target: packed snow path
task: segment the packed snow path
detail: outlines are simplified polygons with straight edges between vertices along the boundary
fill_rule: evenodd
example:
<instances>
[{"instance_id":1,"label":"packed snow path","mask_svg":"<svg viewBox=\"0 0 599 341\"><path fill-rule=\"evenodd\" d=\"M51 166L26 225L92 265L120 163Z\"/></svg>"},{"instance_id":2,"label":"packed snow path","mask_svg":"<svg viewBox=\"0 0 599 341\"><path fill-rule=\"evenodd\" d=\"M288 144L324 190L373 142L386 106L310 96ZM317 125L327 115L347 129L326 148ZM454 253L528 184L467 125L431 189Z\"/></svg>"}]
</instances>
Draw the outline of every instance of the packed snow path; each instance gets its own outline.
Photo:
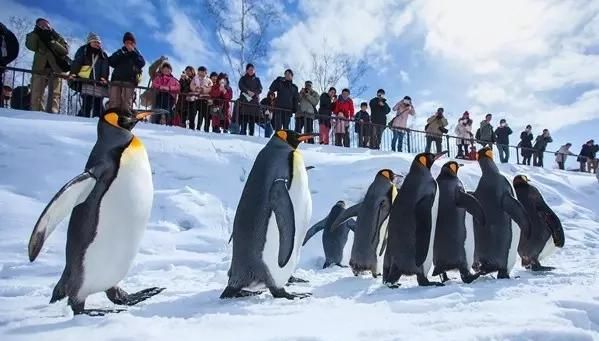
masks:
<instances>
[{"instance_id":1,"label":"packed snow path","mask_svg":"<svg viewBox=\"0 0 599 341\"><path fill-rule=\"evenodd\" d=\"M133 291L152 286L166 286L165 292L121 313L103 317L73 316L65 301L49 305L51 292L63 269L66 226L66 220L48 241L35 263L28 263L27 242L35 221L48 201L63 184L81 171L96 137L96 120L1 110L0 115L0 339L5 340L181 340L189 339L218 340L487 340L495 339L538 340L599 340L599 185L595 176L508 165L499 167L509 177L519 173L527 174L562 220L566 235L566 246L543 264L558 267L552 273L534 274L516 266L511 280L496 280L488 275L469 285L462 284L457 273L450 273L451 281L443 288L420 288L413 277L402 277L400 289L390 290L371 277L354 277L349 269L337 268L320 270L324 260L320 233L303 250L297 276L310 280L310 284L293 286L288 290L313 293L313 297L299 301L275 300L268 294L246 299L220 301L218 297L226 283L231 251L228 241L237 202L255 156L266 141L261 138L208 134L142 124L134 131L146 144L154 174L155 198L151 221L132 269L121 285L125 290ZM363 150L301 145L307 165L316 166L309 173L314 206L313 223L323 218L338 199L352 204L359 200L379 168L390 168L399 173L406 173L413 156ZM480 172L477 163L468 163L458 172L467 189L475 189ZM86 301L89 308L116 307L102 294L95 294ZM431 171L436 176L444 160L440 160Z\"/></svg>"}]
</instances>

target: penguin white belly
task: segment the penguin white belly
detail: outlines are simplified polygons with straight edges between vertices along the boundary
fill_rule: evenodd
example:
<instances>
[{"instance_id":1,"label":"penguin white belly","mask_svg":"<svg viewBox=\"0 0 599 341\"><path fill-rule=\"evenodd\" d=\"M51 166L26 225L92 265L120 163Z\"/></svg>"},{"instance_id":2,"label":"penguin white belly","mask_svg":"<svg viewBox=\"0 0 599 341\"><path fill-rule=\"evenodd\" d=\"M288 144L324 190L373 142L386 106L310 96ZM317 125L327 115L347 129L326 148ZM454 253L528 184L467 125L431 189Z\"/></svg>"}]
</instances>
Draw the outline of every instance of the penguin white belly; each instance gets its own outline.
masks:
<instances>
[{"instance_id":1,"label":"penguin white belly","mask_svg":"<svg viewBox=\"0 0 599 341\"><path fill-rule=\"evenodd\" d=\"M283 287L286 283L298 264L302 241L305 237L312 212L312 203L307 174L302 156L296 151L294 151L293 172L293 178L288 192L293 206L295 222L295 227L294 246L288 263L282 269L278 264L279 242L279 232L274 213L271 213L267 229L266 240L262 256L262 260L267 267L276 286Z\"/></svg>"},{"instance_id":2,"label":"penguin white belly","mask_svg":"<svg viewBox=\"0 0 599 341\"><path fill-rule=\"evenodd\" d=\"M95 237L85 252L83 259L83 281L78 296L84 298L91 294L104 291L116 285L125 277L131 266L146 228L150 216L153 199L153 187L151 170L147 154L142 145L126 148L121 157L121 163L116 177L100 202L98 224Z\"/></svg>"},{"instance_id":3,"label":"penguin white belly","mask_svg":"<svg viewBox=\"0 0 599 341\"><path fill-rule=\"evenodd\" d=\"M386 217L388 218L384 221L379 230L379 237L378 241L379 241L376 248L377 266L377 273L382 275L384 262L383 252L384 250L382 249L386 239L387 239L388 227L389 217Z\"/></svg>"},{"instance_id":4,"label":"penguin white belly","mask_svg":"<svg viewBox=\"0 0 599 341\"><path fill-rule=\"evenodd\" d=\"M465 217L466 238L465 240L464 247L467 265L468 269L470 269L473 263L474 253L474 245L475 247L474 239L473 224L474 226L473 217L471 214L467 213L466 212Z\"/></svg>"},{"instance_id":5,"label":"penguin white belly","mask_svg":"<svg viewBox=\"0 0 599 341\"><path fill-rule=\"evenodd\" d=\"M434 238L436 231L436 225L438 213L439 199L439 190L438 185L435 181L436 187L436 192L435 196L431 210L431 231L427 255L425 260L423 264L423 270L425 275L428 275L432 265L433 258L433 254Z\"/></svg>"},{"instance_id":6,"label":"penguin white belly","mask_svg":"<svg viewBox=\"0 0 599 341\"><path fill-rule=\"evenodd\" d=\"M512 236L511 243L508 255L507 268L508 274L512 270L516 263L518 254L517 250L518 248L520 237L520 233L521 233L519 225L515 221L511 220L511 224Z\"/></svg>"},{"instance_id":7,"label":"penguin white belly","mask_svg":"<svg viewBox=\"0 0 599 341\"><path fill-rule=\"evenodd\" d=\"M549 237L538 258L539 260L540 261L550 256L555 252L557 248L554 243L552 237Z\"/></svg>"}]
</instances>

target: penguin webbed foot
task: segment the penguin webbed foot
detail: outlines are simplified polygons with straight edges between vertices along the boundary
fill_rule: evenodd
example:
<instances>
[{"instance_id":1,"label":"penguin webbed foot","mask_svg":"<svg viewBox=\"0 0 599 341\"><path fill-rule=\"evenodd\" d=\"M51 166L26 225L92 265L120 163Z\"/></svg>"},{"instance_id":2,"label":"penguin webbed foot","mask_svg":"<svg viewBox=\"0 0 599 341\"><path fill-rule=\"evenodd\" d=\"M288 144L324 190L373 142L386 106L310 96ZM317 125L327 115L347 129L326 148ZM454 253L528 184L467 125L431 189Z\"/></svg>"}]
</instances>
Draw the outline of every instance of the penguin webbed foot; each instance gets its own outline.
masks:
<instances>
[{"instance_id":1,"label":"penguin webbed foot","mask_svg":"<svg viewBox=\"0 0 599 341\"><path fill-rule=\"evenodd\" d=\"M543 266L539 264L537 265L533 265L530 269L531 271L538 272L546 272L555 270L555 267L545 266Z\"/></svg>"},{"instance_id":2,"label":"penguin webbed foot","mask_svg":"<svg viewBox=\"0 0 599 341\"><path fill-rule=\"evenodd\" d=\"M481 275L481 273L475 273L473 274L471 273L467 270L462 270L464 271L460 271L461 278L463 283L468 284L472 283L474 280L478 279Z\"/></svg>"},{"instance_id":3,"label":"penguin webbed foot","mask_svg":"<svg viewBox=\"0 0 599 341\"><path fill-rule=\"evenodd\" d=\"M127 310L125 309L85 309L75 315L79 315L84 314L93 317L100 317L104 316L108 314L119 313Z\"/></svg>"},{"instance_id":4,"label":"penguin webbed foot","mask_svg":"<svg viewBox=\"0 0 599 341\"><path fill-rule=\"evenodd\" d=\"M251 297L260 295L265 291L253 291L242 289L235 288L228 286L227 286L225 290L223 292L220 297L220 299L227 299L238 298Z\"/></svg>"},{"instance_id":5,"label":"penguin webbed foot","mask_svg":"<svg viewBox=\"0 0 599 341\"><path fill-rule=\"evenodd\" d=\"M497 279L510 279L510 278L509 274L507 270L499 270L497 274Z\"/></svg>"},{"instance_id":6,"label":"penguin webbed foot","mask_svg":"<svg viewBox=\"0 0 599 341\"><path fill-rule=\"evenodd\" d=\"M153 288L148 288L135 293L129 294L128 295L124 305L131 306L135 305L148 299L162 292L166 288L155 287L151 287Z\"/></svg>"},{"instance_id":7,"label":"penguin webbed foot","mask_svg":"<svg viewBox=\"0 0 599 341\"><path fill-rule=\"evenodd\" d=\"M284 298L289 300L302 299L309 297L313 294L309 293L291 293L287 292L284 288L269 288L269 289L271 293L274 298Z\"/></svg>"},{"instance_id":8,"label":"penguin webbed foot","mask_svg":"<svg viewBox=\"0 0 599 341\"><path fill-rule=\"evenodd\" d=\"M390 289L398 289L401 285L400 283L383 283Z\"/></svg>"},{"instance_id":9,"label":"penguin webbed foot","mask_svg":"<svg viewBox=\"0 0 599 341\"><path fill-rule=\"evenodd\" d=\"M450 280L447 274L447 272L442 272L439 276L442 284L443 283L444 283Z\"/></svg>"},{"instance_id":10,"label":"penguin webbed foot","mask_svg":"<svg viewBox=\"0 0 599 341\"><path fill-rule=\"evenodd\" d=\"M287 284L300 283L309 283L309 281L304 279L293 276L291 276L288 281Z\"/></svg>"},{"instance_id":11,"label":"penguin webbed foot","mask_svg":"<svg viewBox=\"0 0 599 341\"><path fill-rule=\"evenodd\" d=\"M417 277L417 281L419 286L425 286L423 287L432 286L436 286L438 287L445 286L443 283L439 282L429 281L427 277L424 275L418 274Z\"/></svg>"}]
</instances>

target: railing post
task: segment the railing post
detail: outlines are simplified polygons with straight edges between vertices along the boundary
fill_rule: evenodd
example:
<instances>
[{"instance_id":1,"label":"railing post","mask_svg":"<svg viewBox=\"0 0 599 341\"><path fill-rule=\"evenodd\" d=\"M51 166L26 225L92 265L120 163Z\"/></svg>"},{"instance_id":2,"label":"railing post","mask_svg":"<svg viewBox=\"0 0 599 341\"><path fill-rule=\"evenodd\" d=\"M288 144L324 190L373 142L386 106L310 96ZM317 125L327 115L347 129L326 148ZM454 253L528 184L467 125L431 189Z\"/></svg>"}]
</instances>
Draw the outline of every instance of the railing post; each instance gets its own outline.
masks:
<instances>
[{"instance_id":1,"label":"railing post","mask_svg":"<svg viewBox=\"0 0 599 341\"><path fill-rule=\"evenodd\" d=\"M47 93L46 106L45 111L48 113L52 113L53 94L54 92L54 75L51 71L48 76L48 84Z\"/></svg>"},{"instance_id":2,"label":"railing post","mask_svg":"<svg viewBox=\"0 0 599 341\"><path fill-rule=\"evenodd\" d=\"M447 157L451 157L450 146L450 139L449 135L446 135L446 141L447 153Z\"/></svg>"},{"instance_id":3,"label":"railing post","mask_svg":"<svg viewBox=\"0 0 599 341\"><path fill-rule=\"evenodd\" d=\"M520 164L520 156L519 149L518 147L514 148L516 149L516 156L517 164Z\"/></svg>"},{"instance_id":4,"label":"railing post","mask_svg":"<svg viewBox=\"0 0 599 341\"><path fill-rule=\"evenodd\" d=\"M410 130L406 130L407 144L407 149L408 153L412 153L411 144L411 132Z\"/></svg>"}]
</instances>

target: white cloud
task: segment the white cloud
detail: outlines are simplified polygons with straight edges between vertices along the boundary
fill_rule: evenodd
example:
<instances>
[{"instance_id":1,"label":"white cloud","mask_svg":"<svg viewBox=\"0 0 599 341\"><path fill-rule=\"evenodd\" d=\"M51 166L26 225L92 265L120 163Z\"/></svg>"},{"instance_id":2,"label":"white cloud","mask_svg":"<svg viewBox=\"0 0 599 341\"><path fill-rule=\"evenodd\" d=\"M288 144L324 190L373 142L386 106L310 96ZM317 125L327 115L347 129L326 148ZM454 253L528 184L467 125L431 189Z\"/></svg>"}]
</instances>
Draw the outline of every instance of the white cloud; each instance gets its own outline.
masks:
<instances>
[{"instance_id":1,"label":"white cloud","mask_svg":"<svg viewBox=\"0 0 599 341\"><path fill-rule=\"evenodd\" d=\"M470 89L467 94L469 98L473 99L476 103L486 105L488 106L500 103L505 103L508 98L506 93L504 89L493 84L486 82L485 83L481 83Z\"/></svg>"},{"instance_id":2,"label":"white cloud","mask_svg":"<svg viewBox=\"0 0 599 341\"><path fill-rule=\"evenodd\" d=\"M410 83L410 78L408 72L404 71L405 70L400 70L399 73L400 78L403 83Z\"/></svg>"}]
</instances>

